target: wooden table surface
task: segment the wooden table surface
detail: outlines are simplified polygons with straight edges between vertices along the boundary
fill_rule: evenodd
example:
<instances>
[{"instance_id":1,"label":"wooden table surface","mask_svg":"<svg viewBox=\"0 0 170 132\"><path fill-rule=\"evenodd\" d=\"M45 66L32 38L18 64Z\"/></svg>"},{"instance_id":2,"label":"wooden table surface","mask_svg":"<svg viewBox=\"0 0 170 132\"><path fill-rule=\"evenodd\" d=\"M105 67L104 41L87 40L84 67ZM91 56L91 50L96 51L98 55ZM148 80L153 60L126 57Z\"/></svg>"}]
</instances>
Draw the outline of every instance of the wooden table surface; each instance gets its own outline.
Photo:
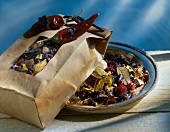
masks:
<instances>
[{"instance_id":1,"label":"wooden table surface","mask_svg":"<svg viewBox=\"0 0 170 132\"><path fill-rule=\"evenodd\" d=\"M4 114L0 114L0 132L40 132L38 131L47 132L81 132L86 131L91 132L89 131L105 132L103 131L110 132L138 132L136 131L143 132L170 132L170 51L148 51L147 53L151 55L155 60L157 64L159 71L158 81L154 89L146 96L134 107L125 113L121 114L111 114L95 115L81 114L67 109L63 109L49 127L43 130L31 125L13 118Z\"/></svg>"}]
</instances>

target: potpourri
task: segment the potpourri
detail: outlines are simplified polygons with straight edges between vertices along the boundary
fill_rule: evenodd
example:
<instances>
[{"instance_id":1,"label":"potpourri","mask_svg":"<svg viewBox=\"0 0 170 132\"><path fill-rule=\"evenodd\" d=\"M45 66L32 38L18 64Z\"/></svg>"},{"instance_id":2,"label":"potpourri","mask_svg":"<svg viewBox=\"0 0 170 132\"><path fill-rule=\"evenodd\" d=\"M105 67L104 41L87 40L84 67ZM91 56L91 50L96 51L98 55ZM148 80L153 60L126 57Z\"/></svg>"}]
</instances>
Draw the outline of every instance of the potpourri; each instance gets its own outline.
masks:
<instances>
[{"instance_id":1,"label":"potpourri","mask_svg":"<svg viewBox=\"0 0 170 132\"><path fill-rule=\"evenodd\" d=\"M46 39L46 37L42 36L40 36L29 48L29 49L22 54L19 58L11 67L11 69L13 69L17 71L23 72L31 75L35 75L39 72L44 69L44 68L47 64L53 57L59 49L61 46L61 45L52 40L45 41L44 43L40 45L41 44L37 43L38 41Z\"/></svg>"},{"instance_id":2,"label":"potpourri","mask_svg":"<svg viewBox=\"0 0 170 132\"><path fill-rule=\"evenodd\" d=\"M77 90L74 96L73 96L74 104L76 100L76 105L79 105L96 106L113 104L117 103L122 102L131 98L132 98L141 92L146 86L149 82L150 81L150 77L148 72L143 65L133 61L127 57L123 55L116 54L110 53L106 53L104 57L104 59L107 63L107 67L106 69L102 69L98 67L95 70ZM70 99L70 103L73 103L71 100Z\"/></svg>"}]
</instances>

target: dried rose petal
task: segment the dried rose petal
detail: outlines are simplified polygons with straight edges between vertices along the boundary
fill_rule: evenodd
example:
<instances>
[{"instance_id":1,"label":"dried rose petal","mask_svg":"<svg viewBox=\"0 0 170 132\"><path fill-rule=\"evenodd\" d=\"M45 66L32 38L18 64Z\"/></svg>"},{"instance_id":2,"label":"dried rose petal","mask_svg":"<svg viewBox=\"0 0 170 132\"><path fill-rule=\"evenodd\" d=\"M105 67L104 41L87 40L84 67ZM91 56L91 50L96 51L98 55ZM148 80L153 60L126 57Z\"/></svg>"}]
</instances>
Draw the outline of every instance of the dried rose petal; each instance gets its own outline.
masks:
<instances>
[{"instance_id":1,"label":"dried rose petal","mask_svg":"<svg viewBox=\"0 0 170 132\"><path fill-rule=\"evenodd\" d=\"M125 85L121 84L115 89L115 95L117 96L121 96L121 95L126 93L127 91L127 87Z\"/></svg>"},{"instance_id":2,"label":"dried rose petal","mask_svg":"<svg viewBox=\"0 0 170 132\"><path fill-rule=\"evenodd\" d=\"M116 102L116 100L114 96L109 96L106 102L106 105L113 104L117 103Z\"/></svg>"}]
</instances>

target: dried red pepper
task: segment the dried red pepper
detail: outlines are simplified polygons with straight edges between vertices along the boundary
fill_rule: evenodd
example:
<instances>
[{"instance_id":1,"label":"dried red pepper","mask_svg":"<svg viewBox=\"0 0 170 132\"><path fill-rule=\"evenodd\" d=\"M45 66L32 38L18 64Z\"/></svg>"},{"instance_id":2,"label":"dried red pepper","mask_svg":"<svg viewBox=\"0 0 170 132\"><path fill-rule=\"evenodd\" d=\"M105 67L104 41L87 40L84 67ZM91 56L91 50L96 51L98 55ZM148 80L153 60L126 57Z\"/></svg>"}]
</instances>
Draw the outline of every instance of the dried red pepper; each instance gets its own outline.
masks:
<instances>
[{"instance_id":1,"label":"dried red pepper","mask_svg":"<svg viewBox=\"0 0 170 132\"><path fill-rule=\"evenodd\" d=\"M72 41L76 39L86 32L91 26L96 18L100 15L99 14L95 14L88 19L77 24L72 26L73 27L62 29L64 30L60 30L53 38L53 39L59 41L57 42L61 44ZM56 38L57 36L57 40Z\"/></svg>"},{"instance_id":2,"label":"dried red pepper","mask_svg":"<svg viewBox=\"0 0 170 132\"><path fill-rule=\"evenodd\" d=\"M44 31L50 30L54 30L58 29L67 23L67 21L71 20L75 17L79 16L84 10L83 9L80 13L74 16L67 18L62 17L64 16L59 15L55 15L46 17L46 16L39 17L39 21L37 22L25 33L24 34L23 36L26 38L29 38L38 34Z\"/></svg>"},{"instance_id":3,"label":"dried red pepper","mask_svg":"<svg viewBox=\"0 0 170 132\"><path fill-rule=\"evenodd\" d=\"M40 43L44 41L49 40L53 40L60 44L62 44L72 41L76 39L86 32L92 25L95 20L99 15L100 14L95 14L88 19L72 26L68 28L63 29L58 32L51 38L45 39L47 40L40 41L39 41Z\"/></svg>"}]
</instances>

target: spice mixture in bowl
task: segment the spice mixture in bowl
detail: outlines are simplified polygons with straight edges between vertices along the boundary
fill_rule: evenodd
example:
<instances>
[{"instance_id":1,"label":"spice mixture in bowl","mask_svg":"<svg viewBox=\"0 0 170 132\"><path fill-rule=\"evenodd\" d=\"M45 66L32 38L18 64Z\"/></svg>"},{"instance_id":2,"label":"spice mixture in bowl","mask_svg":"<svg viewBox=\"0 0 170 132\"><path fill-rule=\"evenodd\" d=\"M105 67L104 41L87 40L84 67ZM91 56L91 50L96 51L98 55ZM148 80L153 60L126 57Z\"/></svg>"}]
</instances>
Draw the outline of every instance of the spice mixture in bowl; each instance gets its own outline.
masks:
<instances>
[{"instance_id":1,"label":"spice mixture in bowl","mask_svg":"<svg viewBox=\"0 0 170 132\"><path fill-rule=\"evenodd\" d=\"M125 111L132 107L140 101L154 86L157 79L157 68L152 58L143 51L131 46L124 44L114 42L110 42L108 48L104 57L104 59L107 63L107 68L102 70L99 66L95 70L87 79L77 90L73 96L70 100L67 107L74 110L83 112L96 113L115 112L117 113Z\"/></svg>"}]
</instances>

